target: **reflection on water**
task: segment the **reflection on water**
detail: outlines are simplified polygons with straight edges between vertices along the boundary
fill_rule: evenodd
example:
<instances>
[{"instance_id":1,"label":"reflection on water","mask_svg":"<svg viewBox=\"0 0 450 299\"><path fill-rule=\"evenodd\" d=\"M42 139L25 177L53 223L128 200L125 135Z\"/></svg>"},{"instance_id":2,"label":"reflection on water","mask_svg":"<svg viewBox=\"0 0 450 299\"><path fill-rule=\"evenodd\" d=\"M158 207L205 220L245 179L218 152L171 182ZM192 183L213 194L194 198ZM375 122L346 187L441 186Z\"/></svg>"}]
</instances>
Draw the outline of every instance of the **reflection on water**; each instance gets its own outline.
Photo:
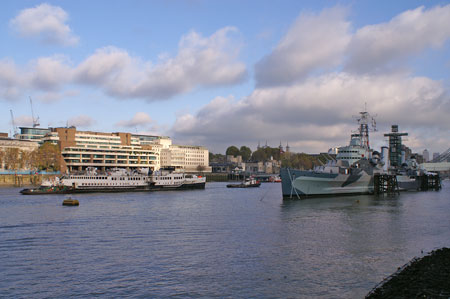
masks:
<instances>
[{"instance_id":1,"label":"reflection on water","mask_svg":"<svg viewBox=\"0 0 450 299\"><path fill-rule=\"evenodd\" d=\"M360 196L295 200L281 200L281 185L266 183L259 188L241 189L227 189L225 183L210 183L205 190L145 193L91 194L73 195L81 202L79 207L61 207L64 196L21 196L16 188L0 188L0 278L0 294L9 297L63 297L67 296L100 297L136 296L149 297L250 297L267 298L306 297L347 298L362 297L377 283L413 257L438 247L449 246L450 232L448 186L439 192L405 193L395 196Z\"/></svg>"}]
</instances>

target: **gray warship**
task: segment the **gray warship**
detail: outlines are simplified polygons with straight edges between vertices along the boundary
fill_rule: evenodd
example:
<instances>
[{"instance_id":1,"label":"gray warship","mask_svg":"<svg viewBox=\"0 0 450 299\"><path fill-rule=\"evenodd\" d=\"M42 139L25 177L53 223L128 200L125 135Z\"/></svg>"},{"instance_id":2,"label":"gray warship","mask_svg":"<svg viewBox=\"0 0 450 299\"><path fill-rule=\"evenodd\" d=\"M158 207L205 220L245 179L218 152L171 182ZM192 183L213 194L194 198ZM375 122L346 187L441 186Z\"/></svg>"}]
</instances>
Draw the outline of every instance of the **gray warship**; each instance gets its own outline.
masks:
<instances>
[{"instance_id":1,"label":"gray warship","mask_svg":"<svg viewBox=\"0 0 450 299\"><path fill-rule=\"evenodd\" d=\"M380 163L380 154L369 147L369 125L375 126L375 120L367 111L359 112L357 133L351 135L349 146L339 147L336 161L329 162L326 166L317 167L313 170L302 170L287 168L281 168L280 173L282 181L282 193L284 198L298 198L318 196L329 196L359 194L370 194L374 192L373 183L374 174L384 172Z\"/></svg>"}]
</instances>

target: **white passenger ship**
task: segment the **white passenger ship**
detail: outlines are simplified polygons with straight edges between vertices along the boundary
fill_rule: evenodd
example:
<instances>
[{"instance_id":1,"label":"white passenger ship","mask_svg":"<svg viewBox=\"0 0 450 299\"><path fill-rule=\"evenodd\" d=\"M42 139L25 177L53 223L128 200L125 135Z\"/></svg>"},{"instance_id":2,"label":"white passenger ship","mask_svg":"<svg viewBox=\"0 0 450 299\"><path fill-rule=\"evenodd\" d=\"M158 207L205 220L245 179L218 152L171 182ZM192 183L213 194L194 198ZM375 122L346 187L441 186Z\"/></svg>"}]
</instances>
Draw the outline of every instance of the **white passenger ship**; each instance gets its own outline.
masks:
<instances>
[{"instance_id":1,"label":"white passenger ship","mask_svg":"<svg viewBox=\"0 0 450 299\"><path fill-rule=\"evenodd\" d=\"M85 173L70 174L62 176L60 179L56 178L54 182L49 182L46 184L61 185L71 188L75 192L106 192L129 191L145 191L150 189L150 180L148 174L148 169L142 169L135 171L129 172L124 169L115 169L102 173L98 173L96 168L88 168Z\"/></svg>"},{"instance_id":2,"label":"white passenger ship","mask_svg":"<svg viewBox=\"0 0 450 299\"><path fill-rule=\"evenodd\" d=\"M78 193L91 192L120 192L143 191L171 190L194 189L205 189L206 178L200 176L178 172L165 171L163 170L154 172L150 174L148 169L142 169L129 172L124 169L113 169L103 173L98 173L96 168L88 167L84 173L76 173L64 175L60 178L56 177L54 179L43 182L39 188L25 189L20 192L26 195L51 194Z\"/></svg>"},{"instance_id":3,"label":"white passenger ship","mask_svg":"<svg viewBox=\"0 0 450 299\"><path fill-rule=\"evenodd\" d=\"M187 174L183 172L177 172L163 169L158 171L153 172L150 178L151 186L151 190L170 190L193 189L205 189L206 178L192 174Z\"/></svg>"}]
</instances>

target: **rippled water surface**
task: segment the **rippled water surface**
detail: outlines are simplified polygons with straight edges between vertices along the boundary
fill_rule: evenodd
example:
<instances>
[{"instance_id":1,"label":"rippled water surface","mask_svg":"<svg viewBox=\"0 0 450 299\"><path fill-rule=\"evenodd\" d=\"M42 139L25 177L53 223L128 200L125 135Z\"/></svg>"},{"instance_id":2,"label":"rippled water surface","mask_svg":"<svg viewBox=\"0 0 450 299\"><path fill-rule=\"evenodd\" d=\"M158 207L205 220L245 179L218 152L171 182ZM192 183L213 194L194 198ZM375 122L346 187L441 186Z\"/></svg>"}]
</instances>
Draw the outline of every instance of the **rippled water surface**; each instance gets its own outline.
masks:
<instances>
[{"instance_id":1,"label":"rippled water surface","mask_svg":"<svg viewBox=\"0 0 450 299\"><path fill-rule=\"evenodd\" d=\"M312 297L335 298L362 298L379 282L414 257L443 246L450 247L450 185L447 180L440 192L403 193L396 197L382 197L366 196L297 200L281 200L281 184L263 184L260 188L240 189L226 189L226 183L208 183L205 190L144 193L113 193L72 195L81 202L79 207L62 207L64 195L38 196L22 196L17 188L0 188L0 297L55 298L68 297L172 297L293 298Z\"/></svg>"}]
</instances>

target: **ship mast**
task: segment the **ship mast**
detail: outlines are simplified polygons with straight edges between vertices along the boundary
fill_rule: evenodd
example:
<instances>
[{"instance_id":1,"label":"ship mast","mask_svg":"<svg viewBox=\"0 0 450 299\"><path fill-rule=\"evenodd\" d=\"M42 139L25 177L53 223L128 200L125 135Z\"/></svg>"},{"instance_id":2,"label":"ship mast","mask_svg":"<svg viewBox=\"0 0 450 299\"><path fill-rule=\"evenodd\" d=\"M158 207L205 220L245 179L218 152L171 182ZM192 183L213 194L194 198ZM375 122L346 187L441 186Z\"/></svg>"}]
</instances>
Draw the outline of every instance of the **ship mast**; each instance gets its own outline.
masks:
<instances>
[{"instance_id":1,"label":"ship mast","mask_svg":"<svg viewBox=\"0 0 450 299\"><path fill-rule=\"evenodd\" d=\"M370 149L369 136L369 129L372 131L376 131L376 123L374 117L373 117L366 111L362 111L364 112L359 112L360 116L357 120L359 125L359 133L361 141L361 146L367 149L368 150ZM370 124L371 128L368 128Z\"/></svg>"}]
</instances>

